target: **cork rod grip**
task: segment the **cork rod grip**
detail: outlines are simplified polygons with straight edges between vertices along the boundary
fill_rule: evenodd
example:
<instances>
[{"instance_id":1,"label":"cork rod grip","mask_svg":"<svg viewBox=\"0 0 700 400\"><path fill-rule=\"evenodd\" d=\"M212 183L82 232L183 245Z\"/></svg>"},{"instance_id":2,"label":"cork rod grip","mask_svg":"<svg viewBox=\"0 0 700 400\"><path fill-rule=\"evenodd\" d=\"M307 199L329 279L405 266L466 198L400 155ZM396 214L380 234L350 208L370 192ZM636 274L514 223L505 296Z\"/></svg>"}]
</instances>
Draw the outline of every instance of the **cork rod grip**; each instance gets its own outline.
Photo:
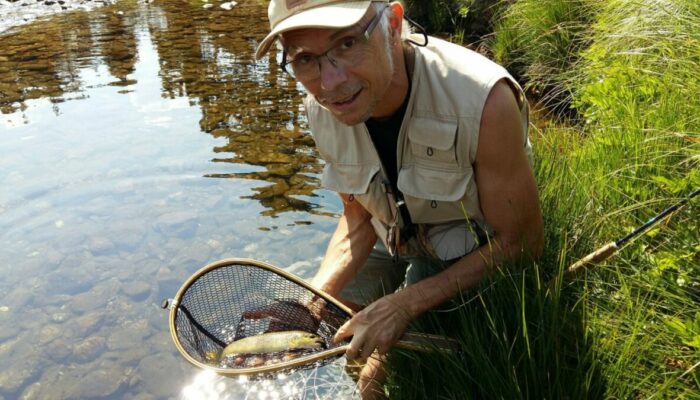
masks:
<instances>
[{"instance_id":1,"label":"cork rod grip","mask_svg":"<svg viewBox=\"0 0 700 400\"><path fill-rule=\"evenodd\" d=\"M584 268L590 264L595 264L606 259L617 251L618 249L616 242L611 242L589 254L573 264L567 269L566 273L574 273L580 269Z\"/></svg>"}]
</instances>

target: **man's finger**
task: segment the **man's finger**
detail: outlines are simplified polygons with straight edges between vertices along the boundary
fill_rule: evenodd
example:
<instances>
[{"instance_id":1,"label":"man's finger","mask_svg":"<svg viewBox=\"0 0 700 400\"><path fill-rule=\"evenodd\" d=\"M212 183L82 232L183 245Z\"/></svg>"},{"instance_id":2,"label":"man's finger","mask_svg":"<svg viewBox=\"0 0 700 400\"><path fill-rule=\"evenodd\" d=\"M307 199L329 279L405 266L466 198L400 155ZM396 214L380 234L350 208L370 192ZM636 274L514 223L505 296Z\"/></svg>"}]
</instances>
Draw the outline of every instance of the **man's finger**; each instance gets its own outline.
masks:
<instances>
[{"instance_id":1,"label":"man's finger","mask_svg":"<svg viewBox=\"0 0 700 400\"><path fill-rule=\"evenodd\" d=\"M355 338L351 341L351 342L346 351L346 357L348 360L352 360L356 359L361 356L362 349L360 347L361 345L359 340Z\"/></svg>"},{"instance_id":2,"label":"man's finger","mask_svg":"<svg viewBox=\"0 0 700 400\"><path fill-rule=\"evenodd\" d=\"M360 352L360 356L362 359L366 359L370 357L374 352L374 346L369 345L366 343L364 343L362 348Z\"/></svg>"},{"instance_id":3,"label":"man's finger","mask_svg":"<svg viewBox=\"0 0 700 400\"><path fill-rule=\"evenodd\" d=\"M376 350L377 350L378 357L379 356L385 356L389 351L391 347L392 346L386 345L379 345Z\"/></svg>"},{"instance_id":4,"label":"man's finger","mask_svg":"<svg viewBox=\"0 0 700 400\"><path fill-rule=\"evenodd\" d=\"M352 336L353 332L351 323L352 321L353 320L349 320L338 329L332 340L334 344L336 344L351 336Z\"/></svg>"},{"instance_id":5,"label":"man's finger","mask_svg":"<svg viewBox=\"0 0 700 400\"><path fill-rule=\"evenodd\" d=\"M367 359L373 355L374 351L375 345L367 341L365 336L361 333L356 333L353 337L346 351L346 358L349 360L359 359L363 360Z\"/></svg>"}]
</instances>

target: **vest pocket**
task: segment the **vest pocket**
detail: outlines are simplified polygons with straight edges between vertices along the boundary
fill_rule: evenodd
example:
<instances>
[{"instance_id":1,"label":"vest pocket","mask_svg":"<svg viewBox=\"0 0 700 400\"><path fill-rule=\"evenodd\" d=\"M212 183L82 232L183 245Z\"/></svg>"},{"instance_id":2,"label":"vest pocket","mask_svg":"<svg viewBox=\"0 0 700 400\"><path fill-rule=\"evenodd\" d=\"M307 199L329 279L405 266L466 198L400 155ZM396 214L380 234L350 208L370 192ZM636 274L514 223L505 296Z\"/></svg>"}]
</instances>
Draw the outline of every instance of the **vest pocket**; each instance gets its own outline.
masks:
<instances>
[{"instance_id":1,"label":"vest pocket","mask_svg":"<svg viewBox=\"0 0 700 400\"><path fill-rule=\"evenodd\" d=\"M466 199L469 183L473 178L473 171L469 169L464 171L452 171L436 170L413 164L406 166L399 171L398 186L399 190L403 193L405 202L414 223L437 223L465 219L470 208L468 204L462 204L461 200Z\"/></svg>"},{"instance_id":2,"label":"vest pocket","mask_svg":"<svg viewBox=\"0 0 700 400\"><path fill-rule=\"evenodd\" d=\"M326 188L340 193L353 194L354 196L365 194L368 190L370 183L379 170L379 166L372 165L350 164L326 163L323 170L322 179L322 185Z\"/></svg>"},{"instance_id":3,"label":"vest pocket","mask_svg":"<svg viewBox=\"0 0 700 400\"><path fill-rule=\"evenodd\" d=\"M457 161L455 141L458 127L457 122L444 121L426 118L414 118L411 119L408 129L408 137L412 156L418 162L454 163Z\"/></svg>"},{"instance_id":4,"label":"vest pocket","mask_svg":"<svg viewBox=\"0 0 700 400\"><path fill-rule=\"evenodd\" d=\"M351 194L365 209L381 222L388 225L393 221L393 215L384 188L382 175L379 166L373 165L347 164L327 163L324 167L322 178L322 186L339 193Z\"/></svg>"}]
</instances>

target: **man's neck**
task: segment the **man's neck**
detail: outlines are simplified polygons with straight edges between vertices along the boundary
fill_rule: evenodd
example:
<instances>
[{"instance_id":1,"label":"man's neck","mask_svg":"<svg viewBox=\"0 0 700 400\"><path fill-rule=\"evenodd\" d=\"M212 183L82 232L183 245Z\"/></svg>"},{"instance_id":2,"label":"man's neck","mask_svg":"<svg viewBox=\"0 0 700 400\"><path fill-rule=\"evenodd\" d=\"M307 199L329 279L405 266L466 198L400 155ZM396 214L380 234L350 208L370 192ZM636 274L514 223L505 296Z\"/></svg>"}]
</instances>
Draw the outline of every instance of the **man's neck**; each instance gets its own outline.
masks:
<instances>
[{"instance_id":1,"label":"man's neck","mask_svg":"<svg viewBox=\"0 0 700 400\"><path fill-rule=\"evenodd\" d=\"M375 119L380 119L387 118L394 114L401 106L406 98L409 94L409 90L410 84L406 67L406 56L400 44L394 51L394 73L390 84L371 117Z\"/></svg>"}]
</instances>

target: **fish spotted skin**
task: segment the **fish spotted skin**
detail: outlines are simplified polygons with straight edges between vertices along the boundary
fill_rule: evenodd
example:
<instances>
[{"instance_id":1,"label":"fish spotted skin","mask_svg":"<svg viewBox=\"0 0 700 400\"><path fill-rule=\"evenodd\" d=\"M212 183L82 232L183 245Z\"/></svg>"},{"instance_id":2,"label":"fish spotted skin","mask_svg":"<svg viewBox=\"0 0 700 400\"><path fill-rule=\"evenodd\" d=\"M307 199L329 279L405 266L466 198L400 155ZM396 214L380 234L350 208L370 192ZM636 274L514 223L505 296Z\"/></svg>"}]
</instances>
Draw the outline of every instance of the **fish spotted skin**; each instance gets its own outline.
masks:
<instances>
[{"instance_id":1,"label":"fish spotted skin","mask_svg":"<svg viewBox=\"0 0 700 400\"><path fill-rule=\"evenodd\" d=\"M221 359L232 355L245 354L262 354L273 353L292 350L310 350L322 348L324 343L320 336L315 334L303 331L281 331L279 332L270 332L237 340L225 347L220 356Z\"/></svg>"}]
</instances>

